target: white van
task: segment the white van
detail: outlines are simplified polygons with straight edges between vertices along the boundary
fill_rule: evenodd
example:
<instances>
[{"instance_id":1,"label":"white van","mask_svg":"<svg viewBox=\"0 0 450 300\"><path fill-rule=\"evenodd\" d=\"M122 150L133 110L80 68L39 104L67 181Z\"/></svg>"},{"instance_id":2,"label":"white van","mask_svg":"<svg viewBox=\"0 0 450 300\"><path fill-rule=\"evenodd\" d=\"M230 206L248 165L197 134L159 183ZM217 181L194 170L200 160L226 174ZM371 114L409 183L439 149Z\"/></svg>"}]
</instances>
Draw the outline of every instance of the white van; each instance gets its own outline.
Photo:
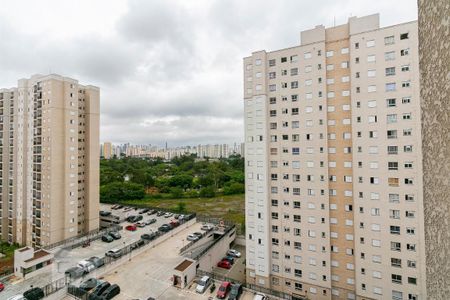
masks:
<instances>
[{"instance_id":1,"label":"white van","mask_svg":"<svg viewBox=\"0 0 450 300\"><path fill-rule=\"evenodd\" d=\"M93 263L85 260L81 260L83 261L79 261L77 265L78 266L83 269L85 273L89 273L96 268L95 267L93 264L91 264Z\"/></svg>"}]
</instances>

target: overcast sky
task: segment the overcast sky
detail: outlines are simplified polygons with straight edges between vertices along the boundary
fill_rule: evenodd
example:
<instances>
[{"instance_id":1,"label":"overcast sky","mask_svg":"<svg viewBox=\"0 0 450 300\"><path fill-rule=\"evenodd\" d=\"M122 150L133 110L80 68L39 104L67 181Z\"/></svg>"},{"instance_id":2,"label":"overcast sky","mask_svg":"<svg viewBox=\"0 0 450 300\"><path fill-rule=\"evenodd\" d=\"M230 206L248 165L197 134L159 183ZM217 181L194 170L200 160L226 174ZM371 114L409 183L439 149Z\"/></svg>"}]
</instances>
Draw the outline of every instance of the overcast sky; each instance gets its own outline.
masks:
<instances>
[{"instance_id":1,"label":"overcast sky","mask_svg":"<svg viewBox=\"0 0 450 300\"><path fill-rule=\"evenodd\" d=\"M92 84L101 87L101 141L120 143L130 142L136 144L177 145L205 143L229 143L243 141L242 58L257 50L274 50L299 44L299 32L319 24L330 26L345 23L349 16L360 16L380 12L381 26L385 26L417 19L416 0L277 0L141 0L73 0L28 0L0 0L0 87L17 86L17 79L37 74L57 73L77 79L83 84Z\"/></svg>"}]
</instances>

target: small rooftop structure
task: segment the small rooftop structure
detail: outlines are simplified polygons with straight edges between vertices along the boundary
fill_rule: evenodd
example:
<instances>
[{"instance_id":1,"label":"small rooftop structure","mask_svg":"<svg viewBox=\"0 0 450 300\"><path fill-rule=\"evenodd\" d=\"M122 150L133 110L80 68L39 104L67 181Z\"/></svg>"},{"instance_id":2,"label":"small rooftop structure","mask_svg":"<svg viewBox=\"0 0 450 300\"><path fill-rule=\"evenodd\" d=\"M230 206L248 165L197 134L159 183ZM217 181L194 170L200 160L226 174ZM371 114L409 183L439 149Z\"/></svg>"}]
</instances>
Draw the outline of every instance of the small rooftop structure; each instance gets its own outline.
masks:
<instances>
[{"instance_id":1,"label":"small rooftop structure","mask_svg":"<svg viewBox=\"0 0 450 300\"><path fill-rule=\"evenodd\" d=\"M19 249L15 250L14 257L14 270L15 276L22 278L29 278L34 276L51 270L51 265L53 261L54 255L47 251L42 249L35 251L34 248L28 247L24 247Z\"/></svg>"}]
</instances>

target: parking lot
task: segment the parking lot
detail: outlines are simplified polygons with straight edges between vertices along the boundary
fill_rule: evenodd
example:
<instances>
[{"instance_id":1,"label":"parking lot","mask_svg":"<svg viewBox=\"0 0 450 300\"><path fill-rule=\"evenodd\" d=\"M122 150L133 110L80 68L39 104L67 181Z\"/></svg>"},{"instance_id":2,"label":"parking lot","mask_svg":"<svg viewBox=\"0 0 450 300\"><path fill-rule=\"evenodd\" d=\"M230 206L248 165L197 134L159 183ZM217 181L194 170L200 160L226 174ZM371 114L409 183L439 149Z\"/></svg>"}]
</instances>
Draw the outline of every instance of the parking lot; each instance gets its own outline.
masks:
<instances>
[{"instance_id":1,"label":"parking lot","mask_svg":"<svg viewBox=\"0 0 450 300\"><path fill-rule=\"evenodd\" d=\"M158 220L154 223L146 226L142 228L138 227L136 231L129 231L125 229L126 225L133 224L125 221L120 224L124 228L120 233L122 237L109 243L104 242L100 239L90 242L90 245L86 247L80 247L72 249L54 249L55 256L54 271L60 274L64 274L65 270L76 265L78 261L94 256L103 257L107 251L116 248L121 248L139 240L141 235L145 233L155 232L158 231L158 227L165 223L169 223L174 218L166 218L161 216L142 214L143 218L142 222L153 218ZM139 215L139 210L131 210L125 213L124 209L116 210L112 210L110 205L101 204L101 210L106 211L110 211L122 218L134 215Z\"/></svg>"},{"instance_id":2,"label":"parking lot","mask_svg":"<svg viewBox=\"0 0 450 300\"><path fill-rule=\"evenodd\" d=\"M233 280L235 280L239 282L245 282L245 248L241 246L237 245L234 245L233 248L241 253L241 257L239 258L235 258L235 261L231 269L226 269L218 267L217 266L213 267L212 273L229 278Z\"/></svg>"}]
</instances>

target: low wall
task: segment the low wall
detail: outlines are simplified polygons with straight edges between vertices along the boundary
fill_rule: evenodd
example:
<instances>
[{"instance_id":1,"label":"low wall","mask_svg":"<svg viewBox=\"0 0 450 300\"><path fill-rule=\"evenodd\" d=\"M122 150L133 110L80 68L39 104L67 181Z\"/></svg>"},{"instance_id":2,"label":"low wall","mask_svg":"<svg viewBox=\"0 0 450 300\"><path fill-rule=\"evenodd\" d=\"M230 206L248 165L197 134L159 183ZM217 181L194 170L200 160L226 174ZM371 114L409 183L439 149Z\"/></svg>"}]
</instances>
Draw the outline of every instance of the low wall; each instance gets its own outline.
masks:
<instances>
[{"instance_id":1,"label":"low wall","mask_svg":"<svg viewBox=\"0 0 450 300\"><path fill-rule=\"evenodd\" d=\"M213 268L225 255L229 249L230 244L235 240L236 236L236 227L230 232L226 233L221 239L221 240L214 245L205 253L198 259L198 263L199 269L207 272L211 272Z\"/></svg>"},{"instance_id":2,"label":"low wall","mask_svg":"<svg viewBox=\"0 0 450 300\"><path fill-rule=\"evenodd\" d=\"M238 245L245 247L246 245L246 243L245 236L239 235L237 235L234 241L235 244Z\"/></svg>"}]
</instances>

